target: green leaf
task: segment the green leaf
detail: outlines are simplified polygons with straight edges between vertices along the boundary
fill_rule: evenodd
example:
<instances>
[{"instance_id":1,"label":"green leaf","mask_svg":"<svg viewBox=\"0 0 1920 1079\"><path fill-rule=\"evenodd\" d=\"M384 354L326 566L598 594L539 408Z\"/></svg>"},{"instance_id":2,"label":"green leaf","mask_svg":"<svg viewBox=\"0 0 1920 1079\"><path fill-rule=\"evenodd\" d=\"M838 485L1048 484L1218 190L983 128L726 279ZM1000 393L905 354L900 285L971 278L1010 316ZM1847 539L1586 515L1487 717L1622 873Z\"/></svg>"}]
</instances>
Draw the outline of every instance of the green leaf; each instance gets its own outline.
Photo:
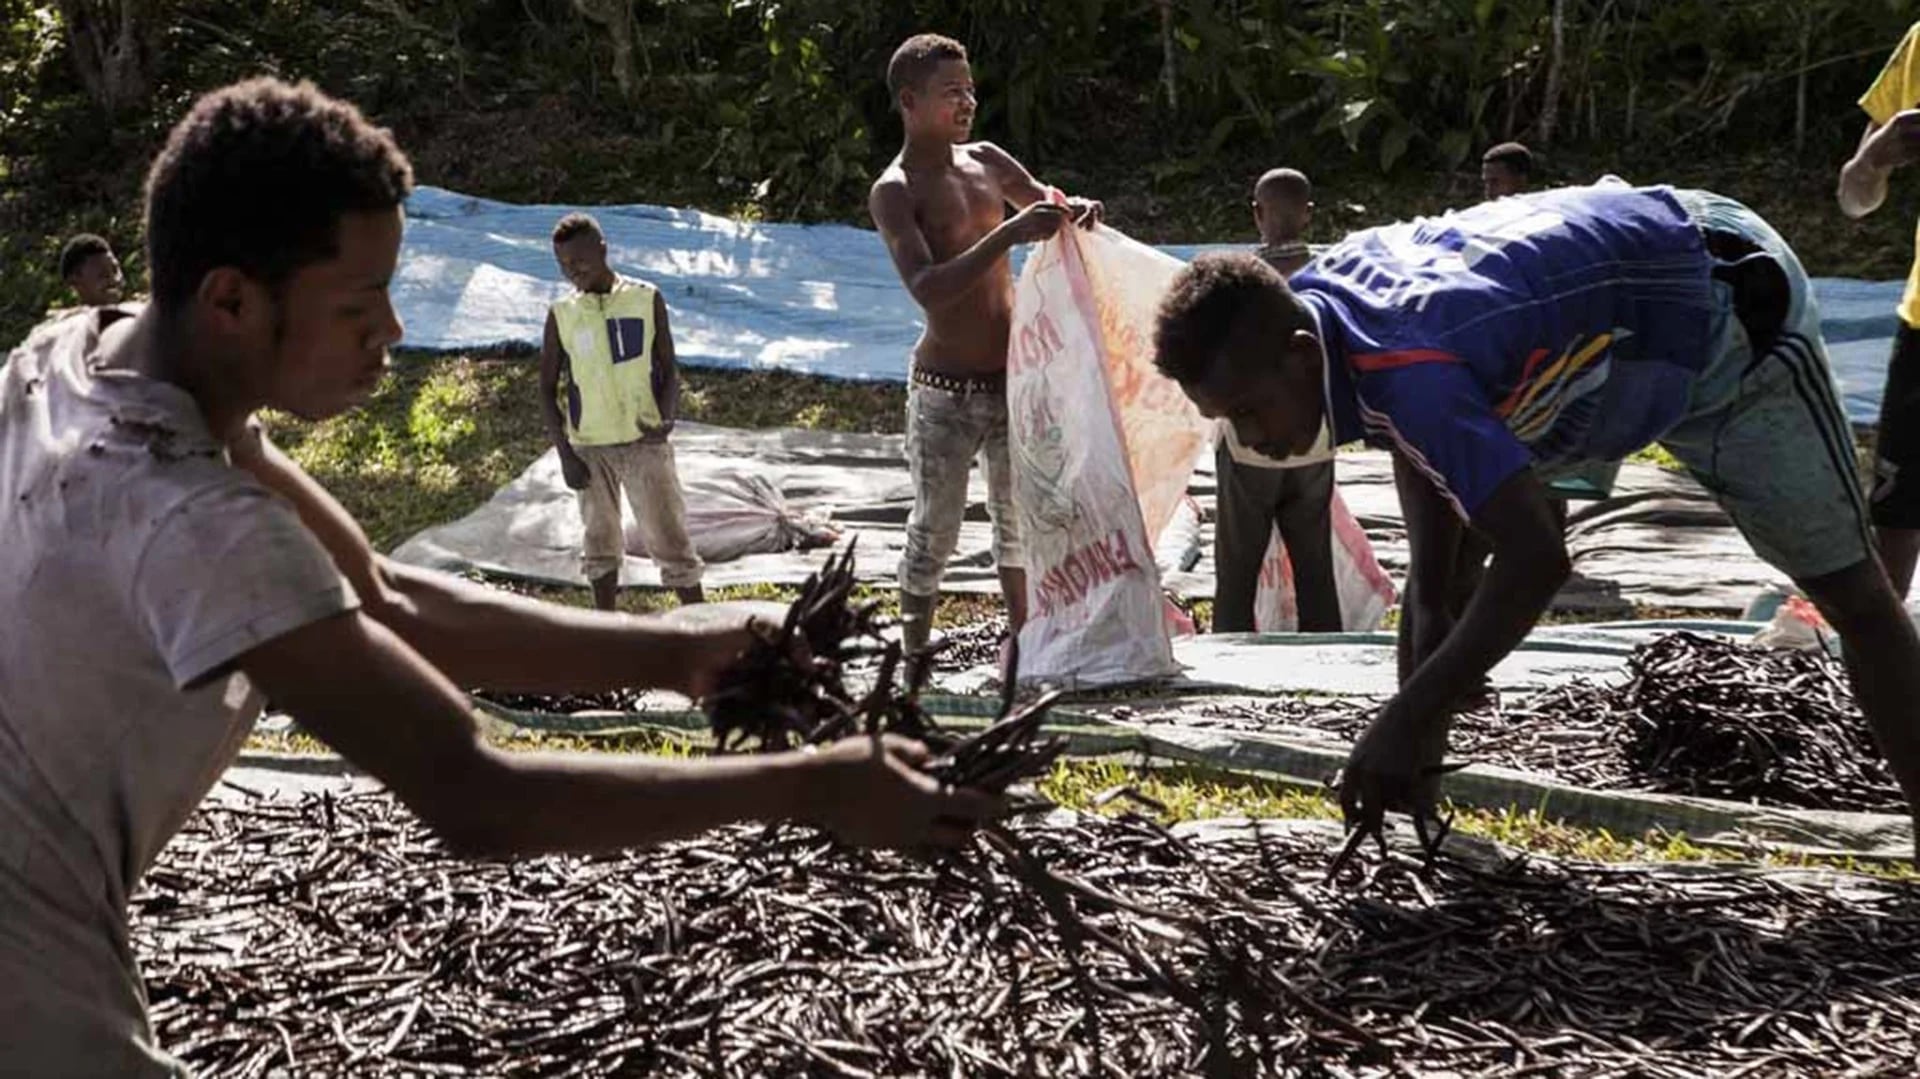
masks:
<instances>
[{"instance_id":1,"label":"green leaf","mask_svg":"<svg viewBox=\"0 0 1920 1079\"><path fill-rule=\"evenodd\" d=\"M1238 117L1228 116L1217 122L1211 130L1205 142L1203 152L1203 156L1211 156L1217 153L1231 136L1237 124Z\"/></svg>"},{"instance_id":2,"label":"green leaf","mask_svg":"<svg viewBox=\"0 0 1920 1079\"><path fill-rule=\"evenodd\" d=\"M1414 130L1404 122L1396 122L1387 132L1380 144L1380 165L1382 173L1390 173L1397 162L1404 155Z\"/></svg>"},{"instance_id":3,"label":"green leaf","mask_svg":"<svg viewBox=\"0 0 1920 1079\"><path fill-rule=\"evenodd\" d=\"M1456 129L1447 131L1438 141L1438 149L1443 160L1449 170L1456 167L1466 158L1471 146L1471 133Z\"/></svg>"},{"instance_id":4,"label":"green leaf","mask_svg":"<svg viewBox=\"0 0 1920 1079\"><path fill-rule=\"evenodd\" d=\"M1357 151L1360 137L1371 118L1379 111L1380 103L1379 99L1366 99L1344 103L1338 109L1339 120L1338 125L1342 135L1350 149Z\"/></svg>"}]
</instances>

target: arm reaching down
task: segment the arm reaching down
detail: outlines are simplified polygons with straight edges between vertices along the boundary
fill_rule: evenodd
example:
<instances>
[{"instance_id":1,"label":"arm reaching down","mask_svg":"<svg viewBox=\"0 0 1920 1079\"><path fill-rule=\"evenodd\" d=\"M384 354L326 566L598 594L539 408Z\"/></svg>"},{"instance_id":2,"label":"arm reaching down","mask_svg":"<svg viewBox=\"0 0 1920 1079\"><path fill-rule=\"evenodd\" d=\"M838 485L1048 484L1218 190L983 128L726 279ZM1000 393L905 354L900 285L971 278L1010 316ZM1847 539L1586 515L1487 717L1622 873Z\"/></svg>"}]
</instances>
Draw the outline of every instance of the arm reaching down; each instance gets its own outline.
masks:
<instances>
[{"instance_id":1,"label":"arm reaching down","mask_svg":"<svg viewBox=\"0 0 1920 1079\"><path fill-rule=\"evenodd\" d=\"M1452 632L1454 621L1448 602L1454 569L1465 526L1454 509L1430 480L1397 451L1392 455L1395 483L1408 533L1410 560L1397 637L1398 681L1403 688L1412 675Z\"/></svg>"},{"instance_id":2,"label":"arm reaching down","mask_svg":"<svg viewBox=\"0 0 1920 1079\"><path fill-rule=\"evenodd\" d=\"M1493 557L1485 578L1457 624L1403 683L1400 693L1385 705L1354 748L1342 779L1341 802L1350 819L1373 822L1384 812L1425 812L1433 806L1454 704L1475 686L1531 632L1572 569L1545 487L1529 468L1511 475L1482 503L1473 523L1493 544Z\"/></svg>"},{"instance_id":3,"label":"arm reaching down","mask_svg":"<svg viewBox=\"0 0 1920 1079\"><path fill-rule=\"evenodd\" d=\"M556 319L550 309L545 323L540 359L539 386L541 413L550 442L558 454L565 481L572 490L583 490L588 484L588 468L573 449L566 434L565 420L560 411L559 394L562 374L566 367L567 358L559 339Z\"/></svg>"},{"instance_id":4,"label":"arm reaching down","mask_svg":"<svg viewBox=\"0 0 1920 1079\"><path fill-rule=\"evenodd\" d=\"M680 392L680 379L677 367L677 358L669 322L668 307L662 294L656 291L654 302L654 316L655 326L652 362L660 388L656 395L656 403L660 413L664 431L671 432L678 415Z\"/></svg>"}]
</instances>

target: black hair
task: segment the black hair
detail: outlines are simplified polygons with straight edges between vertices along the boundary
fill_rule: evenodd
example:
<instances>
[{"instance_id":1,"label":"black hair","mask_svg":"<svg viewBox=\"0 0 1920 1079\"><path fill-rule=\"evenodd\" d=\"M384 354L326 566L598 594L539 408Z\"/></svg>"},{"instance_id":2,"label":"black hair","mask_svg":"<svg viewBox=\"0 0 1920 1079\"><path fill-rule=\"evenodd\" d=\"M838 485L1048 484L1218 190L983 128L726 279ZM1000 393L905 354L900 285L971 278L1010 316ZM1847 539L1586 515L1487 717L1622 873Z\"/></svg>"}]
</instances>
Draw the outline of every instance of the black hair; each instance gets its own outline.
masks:
<instances>
[{"instance_id":1,"label":"black hair","mask_svg":"<svg viewBox=\"0 0 1920 1079\"><path fill-rule=\"evenodd\" d=\"M64 244L58 260L58 274L61 281L71 281L89 259L98 255L112 255L111 247L107 240L97 234L81 233L71 237Z\"/></svg>"},{"instance_id":2,"label":"black hair","mask_svg":"<svg viewBox=\"0 0 1920 1079\"><path fill-rule=\"evenodd\" d=\"M585 234L604 239L604 235L598 221L590 215L582 212L571 212L562 217L555 225L552 232L552 242L556 245L566 242L579 235Z\"/></svg>"},{"instance_id":3,"label":"black hair","mask_svg":"<svg viewBox=\"0 0 1920 1079\"><path fill-rule=\"evenodd\" d=\"M173 129L147 176L145 218L149 274L155 306L165 309L184 306L209 271L229 265L277 289L301 267L337 256L339 221L345 213L386 211L402 204L413 188L411 165L386 129L371 124L354 105L329 97L307 82L295 84L258 77L203 95Z\"/></svg>"},{"instance_id":4,"label":"black hair","mask_svg":"<svg viewBox=\"0 0 1920 1079\"><path fill-rule=\"evenodd\" d=\"M902 90L923 88L941 62L951 60L965 61L969 58L963 44L947 36L930 33L922 33L909 38L894 51L887 68L887 87L896 107Z\"/></svg>"},{"instance_id":5,"label":"black hair","mask_svg":"<svg viewBox=\"0 0 1920 1079\"><path fill-rule=\"evenodd\" d=\"M1154 363L1162 374L1184 384L1204 383L1212 373L1214 365L1230 340L1253 335L1272 340L1275 351L1296 330L1316 331L1314 318L1278 272L1251 254L1237 252L1202 254L1178 274L1158 309Z\"/></svg>"},{"instance_id":6,"label":"black hair","mask_svg":"<svg viewBox=\"0 0 1920 1079\"><path fill-rule=\"evenodd\" d=\"M1524 145L1518 142L1504 142L1486 151L1482 158L1482 163L1495 163L1503 165L1522 177L1529 177L1533 170L1534 161L1532 152Z\"/></svg>"},{"instance_id":7,"label":"black hair","mask_svg":"<svg viewBox=\"0 0 1920 1079\"><path fill-rule=\"evenodd\" d=\"M1311 184L1306 175L1298 170L1290 168L1275 168L1264 173L1254 185L1254 199L1261 202L1267 197L1278 197L1287 202L1303 207L1311 201L1312 191Z\"/></svg>"}]
</instances>

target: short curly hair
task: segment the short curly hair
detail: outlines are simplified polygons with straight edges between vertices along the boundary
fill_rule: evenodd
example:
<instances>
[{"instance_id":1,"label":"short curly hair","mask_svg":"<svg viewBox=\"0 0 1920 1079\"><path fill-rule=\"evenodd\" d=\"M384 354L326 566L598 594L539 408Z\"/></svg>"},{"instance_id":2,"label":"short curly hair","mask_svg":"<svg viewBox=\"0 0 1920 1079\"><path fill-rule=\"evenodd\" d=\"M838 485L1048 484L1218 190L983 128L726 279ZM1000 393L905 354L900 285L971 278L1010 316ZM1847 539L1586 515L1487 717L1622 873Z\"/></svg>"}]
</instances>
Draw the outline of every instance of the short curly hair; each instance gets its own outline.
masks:
<instances>
[{"instance_id":1,"label":"short curly hair","mask_svg":"<svg viewBox=\"0 0 1920 1079\"><path fill-rule=\"evenodd\" d=\"M337 256L338 222L346 213L387 211L403 203L413 187L412 167L387 130L371 124L354 105L329 97L307 82L292 84L258 77L203 95L173 129L147 176L145 218L149 276L154 304L163 310L180 308L189 301L208 272L229 265L277 289L301 267Z\"/></svg>"},{"instance_id":2,"label":"short curly hair","mask_svg":"<svg viewBox=\"0 0 1920 1079\"><path fill-rule=\"evenodd\" d=\"M604 239L604 234L597 220L589 214L578 212L565 214L555 225L551 235L552 243L558 245L568 241L579 235L586 234Z\"/></svg>"},{"instance_id":3,"label":"short curly hair","mask_svg":"<svg viewBox=\"0 0 1920 1079\"><path fill-rule=\"evenodd\" d=\"M1187 385L1206 382L1229 343L1252 340L1271 341L1276 354L1285 338L1297 330L1315 331L1316 322L1279 273L1250 253L1203 253L1177 275L1158 309L1154 362L1161 374Z\"/></svg>"},{"instance_id":4,"label":"short curly hair","mask_svg":"<svg viewBox=\"0 0 1920 1079\"><path fill-rule=\"evenodd\" d=\"M1534 157L1529 148L1518 142L1506 142L1497 145L1486 151L1482 158L1482 163L1495 163L1505 166L1521 177L1531 177L1535 164Z\"/></svg>"},{"instance_id":5,"label":"short curly hair","mask_svg":"<svg viewBox=\"0 0 1920 1079\"><path fill-rule=\"evenodd\" d=\"M61 281L71 281L90 258L100 255L112 255L111 244L104 238L94 233L80 233L69 238L63 246L58 261L58 274Z\"/></svg>"},{"instance_id":6,"label":"short curly hair","mask_svg":"<svg viewBox=\"0 0 1920 1079\"><path fill-rule=\"evenodd\" d=\"M887 68L887 83L889 92L897 107L900 94L905 89L921 89L941 62L949 60L967 61L968 57L965 46L953 38L933 33L923 33L911 37L901 44L892 55Z\"/></svg>"}]
</instances>

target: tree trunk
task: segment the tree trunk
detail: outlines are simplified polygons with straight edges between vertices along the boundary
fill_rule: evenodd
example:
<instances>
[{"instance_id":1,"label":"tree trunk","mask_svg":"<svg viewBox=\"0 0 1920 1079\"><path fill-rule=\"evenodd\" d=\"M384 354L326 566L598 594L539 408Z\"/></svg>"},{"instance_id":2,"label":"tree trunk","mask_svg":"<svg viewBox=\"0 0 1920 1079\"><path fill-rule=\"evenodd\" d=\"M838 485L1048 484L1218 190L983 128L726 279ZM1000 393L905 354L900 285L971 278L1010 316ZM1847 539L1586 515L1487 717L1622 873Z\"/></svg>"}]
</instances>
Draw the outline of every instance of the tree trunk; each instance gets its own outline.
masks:
<instances>
[{"instance_id":1,"label":"tree trunk","mask_svg":"<svg viewBox=\"0 0 1920 1079\"><path fill-rule=\"evenodd\" d=\"M1178 113L1178 88L1175 64L1175 52L1172 28L1172 0L1157 0L1160 22L1163 59L1162 80L1170 111Z\"/></svg>"},{"instance_id":2,"label":"tree trunk","mask_svg":"<svg viewBox=\"0 0 1920 1079\"><path fill-rule=\"evenodd\" d=\"M80 82L95 105L111 116L143 103L148 96L159 50L155 0L61 0L58 6L67 30L69 46Z\"/></svg>"},{"instance_id":3,"label":"tree trunk","mask_svg":"<svg viewBox=\"0 0 1920 1079\"><path fill-rule=\"evenodd\" d=\"M1794 133L1794 147L1796 159L1804 152L1807 117L1807 89L1811 38L1814 18L1810 8L1804 8L1801 13L1801 29L1799 45L1799 70L1796 82L1796 109Z\"/></svg>"},{"instance_id":4,"label":"tree trunk","mask_svg":"<svg viewBox=\"0 0 1920 1079\"><path fill-rule=\"evenodd\" d=\"M1565 0L1554 0L1551 21L1551 43L1541 112L1538 123L1537 141L1542 148L1551 147L1557 119L1558 101L1561 91L1565 28Z\"/></svg>"},{"instance_id":5,"label":"tree trunk","mask_svg":"<svg viewBox=\"0 0 1920 1079\"><path fill-rule=\"evenodd\" d=\"M574 7L592 23L596 23L606 29L612 49L612 71L616 86L623 99L632 100L637 88L637 79L634 68L633 9L632 0L574 0Z\"/></svg>"}]
</instances>

